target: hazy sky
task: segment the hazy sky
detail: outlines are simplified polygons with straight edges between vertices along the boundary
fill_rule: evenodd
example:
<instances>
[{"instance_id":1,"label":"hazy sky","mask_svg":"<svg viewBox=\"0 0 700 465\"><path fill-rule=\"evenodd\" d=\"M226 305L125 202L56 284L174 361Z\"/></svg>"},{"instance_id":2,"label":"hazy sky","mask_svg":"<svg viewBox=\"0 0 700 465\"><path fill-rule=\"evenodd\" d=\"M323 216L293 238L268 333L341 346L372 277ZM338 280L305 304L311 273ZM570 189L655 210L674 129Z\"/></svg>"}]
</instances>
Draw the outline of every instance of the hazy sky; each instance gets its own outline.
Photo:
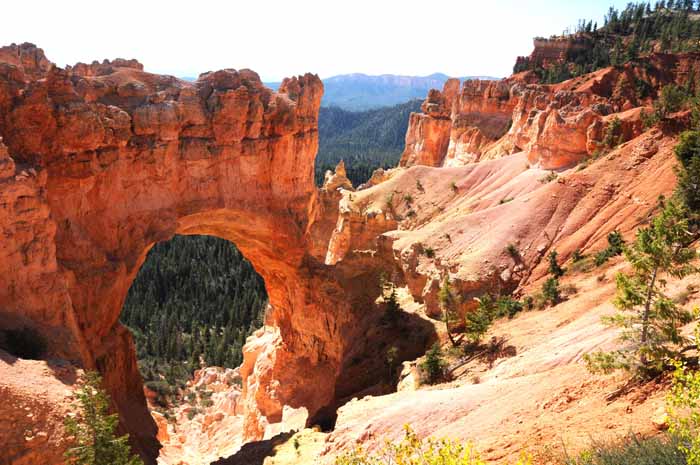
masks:
<instances>
[{"instance_id":1,"label":"hazy sky","mask_svg":"<svg viewBox=\"0 0 700 465\"><path fill-rule=\"evenodd\" d=\"M609 5L624 6L628 0L346 0L228 1L192 0L184 3L177 0L49 1L17 0L3 2L0 44L32 42L43 48L49 59L61 66L106 58L138 58L148 71L184 76L196 76L202 72L223 68L252 68L268 81L306 72L318 73L322 78L352 72L424 75L440 71L454 76L471 75L509 75L516 56L531 53L533 36L557 34L583 17L601 21Z\"/></svg>"}]
</instances>

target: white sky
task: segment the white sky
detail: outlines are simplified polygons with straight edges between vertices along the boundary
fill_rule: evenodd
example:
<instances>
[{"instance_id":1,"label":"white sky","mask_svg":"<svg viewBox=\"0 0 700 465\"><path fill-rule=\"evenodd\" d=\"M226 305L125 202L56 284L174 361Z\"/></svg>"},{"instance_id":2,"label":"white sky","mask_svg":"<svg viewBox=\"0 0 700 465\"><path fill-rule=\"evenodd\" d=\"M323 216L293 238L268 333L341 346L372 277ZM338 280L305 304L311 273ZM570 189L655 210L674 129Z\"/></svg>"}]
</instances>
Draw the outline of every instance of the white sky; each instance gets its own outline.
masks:
<instances>
[{"instance_id":1,"label":"white sky","mask_svg":"<svg viewBox=\"0 0 700 465\"><path fill-rule=\"evenodd\" d=\"M61 66L107 58L137 58L148 71L183 76L196 76L202 72L223 68L252 68L268 81L306 72L318 73L322 78L351 72L423 75L440 72L455 76L470 75L509 75L516 56L530 54L533 36L560 33L583 17L596 19L602 24L603 15L612 3L621 8L628 0L421 0L350 0L224 1L202 0L182 1L139 0L88 1L78 0L3 0L0 6L0 45L30 41L44 49L49 59Z\"/></svg>"}]
</instances>

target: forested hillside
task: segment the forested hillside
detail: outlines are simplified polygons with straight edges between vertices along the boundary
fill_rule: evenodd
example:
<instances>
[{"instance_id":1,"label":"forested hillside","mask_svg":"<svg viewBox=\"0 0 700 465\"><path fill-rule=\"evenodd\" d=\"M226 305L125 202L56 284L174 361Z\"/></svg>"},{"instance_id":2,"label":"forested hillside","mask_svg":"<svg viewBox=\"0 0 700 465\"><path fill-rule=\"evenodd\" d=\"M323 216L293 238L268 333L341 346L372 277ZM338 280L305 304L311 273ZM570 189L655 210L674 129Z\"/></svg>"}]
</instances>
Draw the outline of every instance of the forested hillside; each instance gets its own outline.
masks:
<instances>
[{"instance_id":1,"label":"forested hillside","mask_svg":"<svg viewBox=\"0 0 700 465\"><path fill-rule=\"evenodd\" d=\"M410 113L420 110L421 100L413 100L395 106L359 112L352 112L336 107L321 107L319 118L319 149L316 161L316 179L318 184L322 183L325 171L334 168L341 159L345 161L348 177L355 187L367 181L374 170L380 167L387 168L396 166L404 148L406 132Z\"/></svg>"},{"instance_id":2,"label":"forested hillside","mask_svg":"<svg viewBox=\"0 0 700 465\"><path fill-rule=\"evenodd\" d=\"M172 240L154 245L131 287L121 315L121 321L131 329L136 342L140 371L150 387L162 391L187 379L193 370L200 367L200 359L208 366L238 367L242 360L241 348L247 336L261 325L267 297L262 279L231 242L221 239L204 236L175 236ZM165 383L157 381L165 376Z\"/></svg>"},{"instance_id":3,"label":"forested hillside","mask_svg":"<svg viewBox=\"0 0 700 465\"><path fill-rule=\"evenodd\" d=\"M514 68L515 73L532 69L544 83L555 83L612 65L620 65L651 52L671 52L700 51L700 4L694 0L662 0L654 3L631 3L621 11L611 7L605 17L604 23L600 26L591 20L581 20L574 34L550 38L549 41L569 42L565 61L554 63L543 63L534 61L530 58L519 59Z\"/></svg>"}]
</instances>

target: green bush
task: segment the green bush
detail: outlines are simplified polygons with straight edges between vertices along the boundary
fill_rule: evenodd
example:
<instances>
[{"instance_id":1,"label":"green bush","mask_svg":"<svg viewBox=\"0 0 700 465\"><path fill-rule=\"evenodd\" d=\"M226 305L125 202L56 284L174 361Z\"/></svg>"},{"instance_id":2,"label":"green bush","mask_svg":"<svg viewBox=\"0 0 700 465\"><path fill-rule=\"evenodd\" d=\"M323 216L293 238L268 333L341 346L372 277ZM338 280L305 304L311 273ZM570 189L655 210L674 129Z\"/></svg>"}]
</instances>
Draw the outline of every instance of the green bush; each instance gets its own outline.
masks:
<instances>
[{"instance_id":1,"label":"green bush","mask_svg":"<svg viewBox=\"0 0 700 465\"><path fill-rule=\"evenodd\" d=\"M558 278L564 275L565 270L558 264L557 260L558 254L556 250L552 250L549 255L548 258L549 263L548 272L552 277Z\"/></svg>"},{"instance_id":2,"label":"green bush","mask_svg":"<svg viewBox=\"0 0 700 465\"><path fill-rule=\"evenodd\" d=\"M467 313L465 317L465 332L466 336L472 344L478 344L481 339L490 327L496 314L496 303L491 295L486 294L481 297L475 299L478 304L477 308Z\"/></svg>"},{"instance_id":3,"label":"green bush","mask_svg":"<svg viewBox=\"0 0 700 465\"><path fill-rule=\"evenodd\" d=\"M544 282L542 289L542 295L545 302L552 306L557 305L561 300L561 295L559 287L559 281L554 277L550 277Z\"/></svg>"},{"instance_id":4,"label":"green bush","mask_svg":"<svg viewBox=\"0 0 700 465\"><path fill-rule=\"evenodd\" d=\"M625 242L620 232L616 230L608 234L607 241L608 239L608 247L595 255L594 262L596 266L600 266L605 263L609 259L615 256L622 254Z\"/></svg>"},{"instance_id":5,"label":"green bush","mask_svg":"<svg viewBox=\"0 0 700 465\"><path fill-rule=\"evenodd\" d=\"M687 465L700 465L700 372L691 370L681 363L676 361L672 386L667 398L667 408L670 420L670 431L679 439L679 448L687 457ZM700 335L696 329L696 338Z\"/></svg>"},{"instance_id":6,"label":"green bush","mask_svg":"<svg viewBox=\"0 0 700 465\"><path fill-rule=\"evenodd\" d=\"M507 317L511 320L518 313L523 310L523 304L519 301L515 299L510 296L500 296L496 302L496 318Z\"/></svg>"},{"instance_id":7,"label":"green bush","mask_svg":"<svg viewBox=\"0 0 700 465\"><path fill-rule=\"evenodd\" d=\"M679 142L675 148L676 157L682 163L677 171L678 183L677 194L691 213L695 213L700 212L700 131L685 131L680 136Z\"/></svg>"},{"instance_id":8,"label":"green bush","mask_svg":"<svg viewBox=\"0 0 700 465\"><path fill-rule=\"evenodd\" d=\"M446 363L444 360L442 351L439 344L437 341L426 354L426 357L420 366L424 374L424 381L430 384L436 383L444 378Z\"/></svg>"},{"instance_id":9,"label":"green bush","mask_svg":"<svg viewBox=\"0 0 700 465\"><path fill-rule=\"evenodd\" d=\"M659 438L641 439L634 435L630 435L622 441L616 442L597 442L588 450L583 452L576 457L565 459L565 465L686 465L685 455L679 450L677 441L669 437Z\"/></svg>"},{"instance_id":10,"label":"green bush","mask_svg":"<svg viewBox=\"0 0 700 465\"><path fill-rule=\"evenodd\" d=\"M470 443L463 444L447 438L439 439L428 438L420 439L407 424L404 437L400 442L390 442L386 441L383 449L377 452L369 453L360 448L344 453L335 460L335 465L486 465L478 453ZM522 454L520 458L514 465L531 465L532 461L527 454Z\"/></svg>"},{"instance_id":11,"label":"green bush","mask_svg":"<svg viewBox=\"0 0 700 465\"><path fill-rule=\"evenodd\" d=\"M616 116L610 120L606 126L604 135L603 144L607 148L611 149L620 144L622 140L622 124L620 118Z\"/></svg>"},{"instance_id":12,"label":"green bush","mask_svg":"<svg viewBox=\"0 0 700 465\"><path fill-rule=\"evenodd\" d=\"M508 254L509 256L515 260L518 260L520 257L520 253L516 245L512 243L510 243L506 246L505 250Z\"/></svg>"}]
</instances>

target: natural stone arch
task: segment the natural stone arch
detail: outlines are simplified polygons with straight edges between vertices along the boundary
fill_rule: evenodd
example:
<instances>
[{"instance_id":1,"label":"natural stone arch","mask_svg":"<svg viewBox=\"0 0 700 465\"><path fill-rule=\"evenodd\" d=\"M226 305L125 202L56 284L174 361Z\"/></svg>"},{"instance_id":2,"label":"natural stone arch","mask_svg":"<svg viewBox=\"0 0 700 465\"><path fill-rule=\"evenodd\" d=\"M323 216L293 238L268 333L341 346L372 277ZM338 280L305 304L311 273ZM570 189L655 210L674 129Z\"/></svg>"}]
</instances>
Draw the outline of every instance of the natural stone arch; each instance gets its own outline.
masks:
<instances>
[{"instance_id":1,"label":"natural stone arch","mask_svg":"<svg viewBox=\"0 0 700 465\"><path fill-rule=\"evenodd\" d=\"M145 73L137 62L120 60L61 69L48 65L41 51L28 44L0 49L0 132L5 144L0 146L0 222L8 239L0 250L0 306L4 313L30 321L51 339L51 353L99 370L121 416L122 424L144 457L156 458L155 426L146 408L131 335L117 320L129 287L152 244L179 234L207 234L233 241L264 278L273 310L267 323L277 331L247 348L243 368L247 439L263 436L266 424L280 421L283 405L306 407L311 415L335 399L339 375L349 342L364 330L352 309L368 306L372 293L358 274L376 282L376 270L368 266L359 271L323 265L328 237L338 215L331 198L320 198L313 182L313 162L317 147L317 120L323 84L313 74L284 81L276 94L263 86L255 72L226 70L202 75L196 83ZM359 289L349 298L348 287Z\"/></svg>"}]
</instances>

